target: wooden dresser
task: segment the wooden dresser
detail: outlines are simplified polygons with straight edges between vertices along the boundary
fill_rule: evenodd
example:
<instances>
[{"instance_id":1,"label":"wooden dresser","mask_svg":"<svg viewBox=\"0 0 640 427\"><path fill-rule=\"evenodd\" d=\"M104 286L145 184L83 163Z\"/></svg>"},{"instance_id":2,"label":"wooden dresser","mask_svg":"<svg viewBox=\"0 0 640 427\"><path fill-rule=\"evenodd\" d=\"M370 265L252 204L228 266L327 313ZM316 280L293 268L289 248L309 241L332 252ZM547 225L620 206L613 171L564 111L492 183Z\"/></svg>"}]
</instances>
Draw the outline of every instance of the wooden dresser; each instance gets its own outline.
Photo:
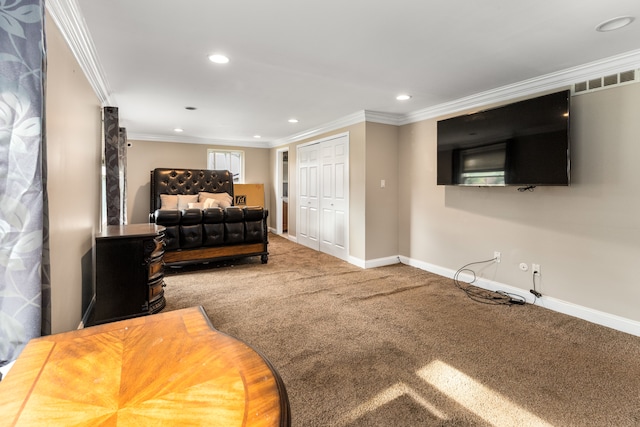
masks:
<instances>
[{"instance_id":1,"label":"wooden dresser","mask_svg":"<svg viewBox=\"0 0 640 427\"><path fill-rule=\"evenodd\" d=\"M10 426L157 426L286 427L290 425L290 411L286 390L278 374L268 361L245 343L214 329L201 306L125 320L35 339L29 342L4 380L0 384L0 424Z\"/></svg>"},{"instance_id":2,"label":"wooden dresser","mask_svg":"<svg viewBox=\"0 0 640 427\"><path fill-rule=\"evenodd\" d=\"M92 312L88 317L87 326L139 316L157 313L165 307L164 286L164 227L153 224L132 224L119 226L109 226L95 237L95 300Z\"/></svg>"}]
</instances>

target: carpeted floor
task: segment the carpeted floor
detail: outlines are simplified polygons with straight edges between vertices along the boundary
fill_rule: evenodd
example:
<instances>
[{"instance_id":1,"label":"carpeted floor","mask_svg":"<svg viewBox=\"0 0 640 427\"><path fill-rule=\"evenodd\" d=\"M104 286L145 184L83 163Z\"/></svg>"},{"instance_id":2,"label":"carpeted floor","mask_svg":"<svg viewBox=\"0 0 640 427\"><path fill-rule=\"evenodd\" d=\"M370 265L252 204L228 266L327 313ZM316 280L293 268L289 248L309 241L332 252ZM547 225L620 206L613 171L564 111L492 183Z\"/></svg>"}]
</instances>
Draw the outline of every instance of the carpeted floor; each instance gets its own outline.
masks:
<instances>
[{"instance_id":1,"label":"carpeted floor","mask_svg":"<svg viewBox=\"0 0 640 427\"><path fill-rule=\"evenodd\" d=\"M293 427L332 426L640 426L640 338L531 305L521 306L492 306L471 301L450 280L403 264L364 270L330 256L305 248L278 236L270 235L269 262L263 266L258 258L226 264L166 270L167 310L202 305L216 328L245 341L263 353L279 371L289 394Z\"/></svg>"}]
</instances>

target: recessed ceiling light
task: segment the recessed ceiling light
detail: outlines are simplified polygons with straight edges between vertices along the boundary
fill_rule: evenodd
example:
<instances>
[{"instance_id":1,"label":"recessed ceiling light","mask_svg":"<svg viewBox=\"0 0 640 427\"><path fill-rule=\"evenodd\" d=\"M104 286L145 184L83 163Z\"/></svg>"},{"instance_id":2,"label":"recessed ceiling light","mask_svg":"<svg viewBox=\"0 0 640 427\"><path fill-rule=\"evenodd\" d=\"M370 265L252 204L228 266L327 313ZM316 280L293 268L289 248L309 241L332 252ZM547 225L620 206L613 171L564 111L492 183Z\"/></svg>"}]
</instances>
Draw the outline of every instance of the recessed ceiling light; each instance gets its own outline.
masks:
<instances>
[{"instance_id":1,"label":"recessed ceiling light","mask_svg":"<svg viewBox=\"0 0 640 427\"><path fill-rule=\"evenodd\" d=\"M179 132L177 133L182 132L185 131L181 128L174 128L174 132Z\"/></svg>"},{"instance_id":2,"label":"recessed ceiling light","mask_svg":"<svg viewBox=\"0 0 640 427\"><path fill-rule=\"evenodd\" d=\"M632 23L635 18L631 16L623 16L621 17L617 17L603 22L596 26L596 31L603 32L613 31L624 27Z\"/></svg>"},{"instance_id":3,"label":"recessed ceiling light","mask_svg":"<svg viewBox=\"0 0 640 427\"><path fill-rule=\"evenodd\" d=\"M396 97L397 100L402 101L408 100L411 99L411 95L405 94L401 94Z\"/></svg>"},{"instance_id":4,"label":"recessed ceiling light","mask_svg":"<svg viewBox=\"0 0 640 427\"><path fill-rule=\"evenodd\" d=\"M225 64L229 62L229 58L227 56L220 54L213 54L209 56L209 60L212 62L219 64Z\"/></svg>"},{"instance_id":5,"label":"recessed ceiling light","mask_svg":"<svg viewBox=\"0 0 640 427\"><path fill-rule=\"evenodd\" d=\"M299 122L298 119L292 118L293 119L289 119L288 122L291 123L297 123Z\"/></svg>"},{"instance_id":6,"label":"recessed ceiling light","mask_svg":"<svg viewBox=\"0 0 640 427\"><path fill-rule=\"evenodd\" d=\"M259 135L254 135L254 138L258 139L262 137Z\"/></svg>"}]
</instances>

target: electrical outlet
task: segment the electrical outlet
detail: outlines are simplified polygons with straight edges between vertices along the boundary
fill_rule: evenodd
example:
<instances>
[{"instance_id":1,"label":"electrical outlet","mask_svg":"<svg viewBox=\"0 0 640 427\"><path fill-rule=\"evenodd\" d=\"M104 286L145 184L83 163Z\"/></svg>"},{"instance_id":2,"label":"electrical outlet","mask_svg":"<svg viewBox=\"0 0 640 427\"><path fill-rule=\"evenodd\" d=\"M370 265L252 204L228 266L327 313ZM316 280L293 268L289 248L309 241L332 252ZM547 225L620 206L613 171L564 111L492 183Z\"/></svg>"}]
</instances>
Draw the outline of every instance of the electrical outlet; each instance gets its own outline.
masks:
<instances>
[{"instance_id":1,"label":"electrical outlet","mask_svg":"<svg viewBox=\"0 0 640 427\"><path fill-rule=\"evenodd\" d=\"M495 251L494 254L494 259L496 263L500 263L501 259L501 253L499 251Z\"/></svg>"},{"instance_id":2,"label":"electrical outlet","mask_svg":"<svg viewBox=\"0 0 640 427\"><path fill-rule=\"evenodd\" d=\"M539 276L541 275L540 264L532 264L532 274L535 276Z\"/></svg>"}]
</instances>

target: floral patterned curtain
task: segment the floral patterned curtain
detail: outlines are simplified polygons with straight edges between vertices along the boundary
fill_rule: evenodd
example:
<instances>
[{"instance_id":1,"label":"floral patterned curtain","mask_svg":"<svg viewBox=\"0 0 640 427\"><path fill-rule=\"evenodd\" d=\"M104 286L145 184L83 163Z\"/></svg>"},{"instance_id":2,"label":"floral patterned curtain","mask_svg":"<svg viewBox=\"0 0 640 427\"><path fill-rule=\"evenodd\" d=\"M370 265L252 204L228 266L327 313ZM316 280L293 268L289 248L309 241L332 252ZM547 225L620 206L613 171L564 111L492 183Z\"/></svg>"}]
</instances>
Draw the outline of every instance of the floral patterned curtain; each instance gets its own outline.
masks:
<instances>
[{"instance_id":1,"label":"floral patterned curtain","mask_svg":"<svg viewBox=\"0 0 640 427\"><path fill-rule=\"evenodd\" d=\"M50 332L48 268L48 250L43 242L47 233L47 207L45 186L46 176L46 156L44 132L44 94L46 67L44 27L44 0L0 0L0 366L14 360L30 339Z\"/></svg>"},{"instance_id":2,"label":"floral patterned curtain","mask_svg":"<svg viewBox=\"0 0 640 427\"><path fill-rule=\"evenodd\" d=\"M106 203L107 225L117 225L126 224L126 177L125 173L126 169L126 129L119 127L119 113L117 107L103 107L103 127L105 154L106 184Z\"/></svg>"}]
</instances>

